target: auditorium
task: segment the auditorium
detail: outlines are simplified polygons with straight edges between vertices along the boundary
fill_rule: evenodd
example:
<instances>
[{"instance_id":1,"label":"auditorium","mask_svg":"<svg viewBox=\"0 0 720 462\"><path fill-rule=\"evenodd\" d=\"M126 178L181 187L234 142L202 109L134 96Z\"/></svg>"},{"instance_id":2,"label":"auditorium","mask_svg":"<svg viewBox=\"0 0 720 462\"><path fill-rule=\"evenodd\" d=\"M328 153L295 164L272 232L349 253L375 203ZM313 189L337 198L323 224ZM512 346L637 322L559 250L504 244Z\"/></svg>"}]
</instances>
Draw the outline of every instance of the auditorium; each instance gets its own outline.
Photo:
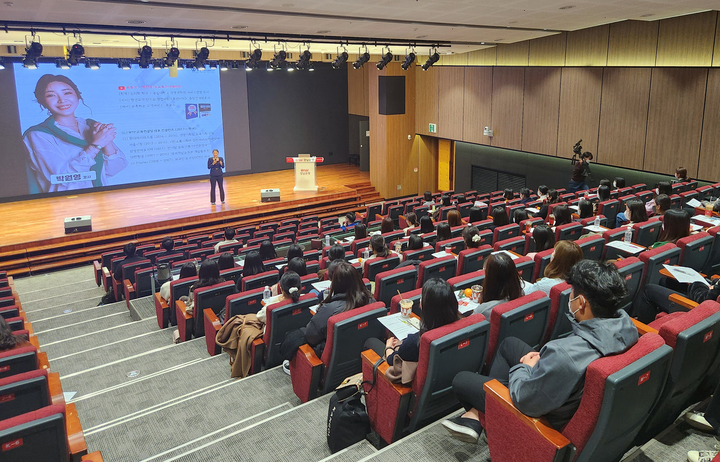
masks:
<instances>
[{"instance_id":1,"label":"auditorium","mask_svg":"<svg viewBox=\"0 0 720 462\"><path fill-rule=\"evenodd\" d=\"M281 461L720 462L720 79L720 3L706 0L388 1L192 0L13 0L0 3L0 355L0 462Z\"/></svg>"}]
</instances>

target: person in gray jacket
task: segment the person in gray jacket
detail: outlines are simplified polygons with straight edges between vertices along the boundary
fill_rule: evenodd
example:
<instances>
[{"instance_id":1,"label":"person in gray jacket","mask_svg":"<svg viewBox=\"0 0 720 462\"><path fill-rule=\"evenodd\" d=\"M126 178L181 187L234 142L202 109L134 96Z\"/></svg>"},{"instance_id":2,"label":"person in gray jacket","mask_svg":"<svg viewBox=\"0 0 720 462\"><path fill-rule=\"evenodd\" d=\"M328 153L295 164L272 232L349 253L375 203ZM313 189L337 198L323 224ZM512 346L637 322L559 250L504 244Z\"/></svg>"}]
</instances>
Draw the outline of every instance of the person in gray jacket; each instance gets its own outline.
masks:
<instances>
[{"instance_id":1,"label":"person in gray jacket","mask_svg":"<svg viewBox=\"0 0 720 462\"><path fill-rule=\"evenodd\" d=\"M566 314L572 322L572 333L567 337L551 341L542 347L539 353L517 338L507 338L500 345L490 371L490 376L484 376L471 372L459 372L453 380L453 391L467 412L455 418L443 421L442 425L456 438L462 441L476 443L482 431L478 415L485 410L485 394L483 388L485 382L495 379L508 386L512 402L523 413L532 417L544 416L554 428L561 430L570 420L578 408L583 394L585 374L588 364L602 357L622 353L638 341L638 333L632 321L625 311L618 309L619 303L627 293L626 281L620 275L615 265L597 261L581 260L569 271L568 282L573 289Z\"/></svg>"}]
</instances>

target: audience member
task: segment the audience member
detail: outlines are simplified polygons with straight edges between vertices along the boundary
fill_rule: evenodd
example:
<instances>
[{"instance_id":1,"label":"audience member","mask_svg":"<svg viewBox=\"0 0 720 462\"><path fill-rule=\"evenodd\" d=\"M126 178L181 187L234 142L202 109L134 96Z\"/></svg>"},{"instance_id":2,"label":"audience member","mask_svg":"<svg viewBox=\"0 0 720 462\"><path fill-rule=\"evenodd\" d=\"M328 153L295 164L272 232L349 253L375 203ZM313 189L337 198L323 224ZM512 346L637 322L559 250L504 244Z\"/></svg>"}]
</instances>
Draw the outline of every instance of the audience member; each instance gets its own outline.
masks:
<instances>
[{"instance_id":1,"label":"audience member","mask_svg":"<svg viewBox=\"0 0 720 462\"><path fill-rule=\"evenodd\" d=\"M254 250L247 253L243 265L243 277L251 276L265 272L265 268L261 257L259 252ZM242 291L242 279L238 279L236 285L237 291L240 292Z\"/></svg>"},{"instance_id":2,"label":"audience member","mask_svg":"<svg viewBox=\"0 0 720 462\"><path fill-rule=\"evenodd\" d=\"M512 188L508 188L503 191L503 197L506 203L514 199L514 193Z\"/></svg>"},{"instance_id":3,"label":"audience member","mask_svg":"<svg viewBox=\"0 0 720 462\"><path fill-rule=\"evenodd\" d=\"M606 186L609 188L613 187L612 186L612 182L608 179L604 178L606 179L601 179L599 183L599 186Z\"/></svg>"},{"instance_id":4,"label":"audience member","mask_svg":"<svg viewBox=\"0 0 720 462\"><path fill-rule=\"evenodd\" d=\"M354 235L355 239L363 239L367 237L367 228L365 224L361 223L357 223L354 228Z\"/></svg>"},{"instance_id":5,"label":"audience member","mask_svg":"<svg viewBox=\"0 0 720 462\"><path fill-rule=\"evenodd\" d=\"M427 206L431 207L435 205L433 200L432 193L429 191L425 191L424 194L424 198L422 204L422 206Z\"/></svg>"},{"instance_id":6,"label":"audience member","mask_svg":"<svg viewBox=\"0 0 720 462\"><path fill-rule=\"evenodd\" d=\"M388 215L387 217L383 218L381 222L381 226L380 230L382 234L388 233L394 231L394 226L393 221Z\"/></svg>"},{"instance_id":7,"label":"audience member","mask_svg":"<svg viewBox=\"0 0 720 462\"><path fill-rule=\"evenodd\" d=\"M117 281L122 282L123 276L122 271L122 267L124 264L133 263L140 261L144 259L142 256L136 255L136 244L131 242L124 246L123 251L125 258L119 262L117 262L115 268L113 272L113 278Z\"/></svg>"},{"instance_id":8,"label":"audience member","mask_svg":"<svg viewBox=\"0 0 720 462\"><path fill-rule=\"evenodd\" d=\"M452 234L450 225L448 223L444 222L438 224L436 232L436 238L435 242L439 242L450 239L452 238Z\"/></svg>"},{"instance_id":9,"label":"audience member","mask_svg":"<svg viewBox=\"0 0 720 462\"><path fill-rule=\"evenodd\" d=\"M664 194L659 194L654 200L654 208L655 216L663 216L667 211L671 209L671 200L669 196Z\"/></svg>"},{"instance_id":10,"label":"audience member","mask_svg":"<svg viewBox=\"0 0 720 462\"><path fill-rule=\"evenodd\" d=\"M380 235L375 235L370 238L370 248L372 255L367 259L382 258L386 258L396 253L392 251L386 246L384 237Z\"/></svg>"},{"instance_id":11,"label":"audience member","mask_svg":"<svg viewBox=\"0 0 720 462\"><path fill-rule=\"evenodd\" d=\"M460 226L464 225L461 214L458 210L450 210L447 215L447 220L448 224L451 228L453 227Z\"/></svg>"},{"instance_id":12,"label":"audience member","mask_svg":"<svg viewBox=\"0 0 720 462\"><path fill-rule=\"evenodd\" d=\"M2 316L0 316L0 352L6 351L28 345L29 345L27 335L17 336L14 334L10 327Z\"/></svg>"},{"instance_id":13,"label":"audience member","mask_svg":"<svg viewBox=\"0 0 720 462\"><path fill-rule=\"evenodd\" d=\"M625 184L625 179L621 177L616 177L613 182L613 186L615 190L618 190L626 187Z\"/></svg>"},{"instance_id":14,"label":"audience member","mask_svg":"<svg viewBox=\"0 0 720 462\"><path fill-rule=\"evenodd\" d=\"M435 231L435 227L432 220L429 216L424 216L419 219L421 235L422 234L424 234L429 233Z\"/></svg>"},{"instance_id":15,"label":"audience member","mask_svg":"<svg viewBox=\"0 0 720 462\"><path fill-rule=\"evenodd\" d=\"M537 215L536 216L546 220L548 215L549 205L553 204L558 202L558 192L554 189L550 189L547 193L547 198L545 202L541 207Z\"/></svg>"},{"instance_id":16,"label":"audience member","mask_svg":"<svg viewBox=\"0 0 720 462\"><path fill-rule=\"evenodd\" d=\"M408 239L407 248L407 250L419 250L423 248L424 246L423 240L420 236L413 234L411 234Z\"/></svg>"},{"instance_id":17,"label":"audience member","mask_svg":"<svg viewBox=\"0 0 720 462\"><path fill-rule=\"evenodd\" d=\"M579 245L573 241L565 240L561 240L555 244L554 250L550 257L550 262L545 268L542 278L531 284L525 284L524 291L525 295L538 291L541 291L548 295L554 286L563 282L568 278L571 268L578 262L583 259L583 252Z\"/></svg>"},{"instance_id":18,"label":"audience member","mask_svg":"<svg viewBox=\"0 0 720 462\"><path fill-rule=\"evenodd\" d=\"M617 214L616 219L616 226L630 225L647 221L648 219L644 203L639 199L634 198L626 201L625 204L625 211Z\"/></svg>"},{"instance_id":19,"label":"audience member","mask_svg":"<svg viewBox=\"0 0 720 462\"><path fill-rule=\"evenodd\" d=\"M474 206L469 209L469 214L468 219L470 223L476 223L482 220L483 216L482 215L482 210L478 207Z\"/></svg>"},{"instance_id":20,"label":"audience member","mask_svg":"<svg viewBox=\"0 0 720 462\"><path fill-rule=\"evenodd\" d=\"M647 214L654 212L658 214L655 208L660 195L664 195L668 196L668 200L672 193L672 184L669 182L658 182L655 191L655 198L649 201L645 205ZM666 208L664 208L664 211L668 210L669 206Z\"/></svg>"},{"instance_id":21,"label":"audience member","mask_svg":"<svg viewBox=\"0 0 720 462\"><path fill-rule=\"evenodd\" d=\"M320 269L318 272L318 277L321 281L325 279L325 274L328 272L330 263L337 260L344 260L345 254L345 248L338 244L334 244L327 252L328 261L325 269Z\"/></svg>"},{"instance_id":22,"label":"audience member","mask_svg":"<svg viewBox=\"0 0 720 462\"><path fill-rule=\"evenodd\" d=\"M678 167L676 170L675 174L676 182L686 182L688 181L687 170L686 168L682 167Z\"/></svg>"},{"instance_id":23,"label":"audience member","mask_svg":"<svg viewBox=\"0 0 720 462\"><path fill-rule=\"evenodd\" d=\"M667 313L671 313L679 311L687 311L685 308L670 301L669 297L673 294L678 294L688 298L699 304L707 300L716 300L720 295L720 284L716 284L709 286L701 282L695 282L691 284L681 284L674 280L671 285L680 290L674 290L667 287L669 281L665 278L661 278L661 284L645 284L640 292L634 299L631 311L631 316L643 323L648 324L655 320L657 315L662 312Z\"/></svg>"},{"instance_id":24,"label":"audience member","mask_svg":"<svg viewBox=\"0 0 720 462\"><path fill-rule=\"evenodd\" d=\"M592 202L582 199L578 203L578 213L579 219L583 219L592 217L594 213L593 206Z\"/></svg>"},{"instance_id":25,"label":"audience member","mask_svg":"<svg viewBox=\"0 0 720 462\"><path fill-rule=\"evenodd\" d=\"M169 255L173 253L174 245L174 240L170 237L166 237L162 239L161 244L161 248L165 251L155 256L155 258L164 256Z\"/></svg>"},{"instance_id":26,"label":"audience member","mask_svg":"<svg viewBox=\"0 0 720 462\"><path fill-rule=\"evenodd\" d=\"M477 227L471 225L464 228L462 232L462 236L465 244L466 249L474 249L480 247L482 239L480 235Z\"/></svg>"},{"instance_id":27,"label":"audience member","mask_svg":"<svg viewBox=\"0 0 720 462\"><path fill-rule=\"evenodd\" d=\"M573 222L572 216L572 212L567 205L562 204L554 207L553 209L554 225L555 227Z\"/></svg>"},{"instance_id":28,"label":"audience member","mask_svg":"<svg viewBox=\"0 0 720 462\"><path fill-rule=\"evenodd\" d=\"M266 261L278 258L276 251L274 246L270 240L265 240L260 243L259 252L260 256L263 262Z\"/></svg>"},{"instance_id":29,"label":"audience member","mask_svg":"<svg viewBox=\"0 0 720 462\"><path fill-rule=\"evenodd\" d=\"M526 210L524 209L520 208L513 211L513 218L512 222L518 224L523 221L528 219L529 218Z\"/></svg>"},{"instance_id":30,"label":"audience member","mask_svg":"<svg viewBox=\"0 0 720 462\"><path fill-rule=\"evenodd\" d=\"M403 230L405 235L409 235L411 230L412 230L419 226L420 224L417 219L416 213L410 212L405 215L405 220L408 226Z\"/></svg>"},{"instance_id":31,"label":"audience member","mask_svg":"<svg viewBox=\"0 0 720 462\"><path fill-rule=\"evenodd\" d=\"M549 188L545 185L540 185L537 192L538 198L539 201L543 202L543 203L547 201L547 196L549 192Z\"/></svg>"},{"instance_id":32,"label":"audience member","mask_svg":"<svg viewBox=\"0 0 720 462\"><path fill-rule=\"evenodd\" d=\"M233 254L230 252L223 252L217 260L218 267L221 271L223 270L235 268L235 264Z\"/></svg>"},{"instance_id":33,"label":"audience member","mask_svg":"<svg viewBox=\"0 0 720 462\"><path fill-rule=\"evenodd\" d=\"M520 189L521 199L519 203L524 205L532 201L531 195L532 191L528 188L523 188L521 190Z\"/></svg>"},{"instance_id":34,"label":"audience member","mask_svg":"<svg viewBox=\"0 0 720 462\"><path fill-rule=\"evenodd\" d=\"M178 280L197 276L197 269L195 263L191 262L187 262L181 267ZM170 291L170 285L173 280L169 280L162 284L159 293L161 298L167 303L169 303L171 294Z\"/></svg>"},{"instance_id":35,"label":"audience member","mask_svg":"<svg viewBox=\"0 0 720 462\"><path fill-rule=\"evenodd\" d=\"M662 226L662 229L658 237L658 242L654 243L650 248L655 248L668 243L672 243L675 244L678 240L690 235L691 227L691 222L690 215L684 210L669 209L664 215Z\"/></svg>"},{"instance_id":36,"label":"audience member","mask_svg":"<svg viewBox=\"0 0 720 462\"><path fill-rule=\"evenodd\" d=\"M510 221L506 209L503 207L495 207L491 213L491 217L493 221L492 224L487 227L487 229L493 230L498 227L503 226L510 224Z\"/></svg>"},{"instance_id":37,"label":"audience member","mask_svg":"<svg viewBox=\"0 0 720 462\"><path fill-rule=\"evenodd\" d=\"M279 292L269 299L265 300L265 304L257 313L257 317L260 322L266 323L266 308L271 305L290 299L293 303L297 303L301 295L301 291L302 283L299 275L293 271L287 270L282 276L277 285Z\"/></svg>"},{"instance_id":38,"label":"audience member","mask_svg":"<svg viewBox=\"0 0 720 462\"><path fill-rule=\"evenodd\" d=\"M532 232L532 236L535 246L535 251L527 253L526 256L533 258L538 253L554 247L555 243L555 233L549 226L543 223L533 228Z\"/></svg>"},{"instance_id":39,"label":"audience member","mask_svg":"<svg viewBox=\"0 0 720 462\"><path fill-rule=\"evenodd\" d=\"M224 230L224 240L221 241L215 244L214 249L215 253L219 253L219 250L222 245L237 243L239 241L235 237L236 233L235 228L229 227Z\"/></svg>"},{"instance_id":40,"label":"audience member","mask_svg":"<svg viewBox=\"0 0 720 462\"><path fill-rule=\"evenodd\" d=\"M511 257L504 253L490 254L485 261L484 265L485 277L483 284L483 289L480 295L480 303L473 312L482 314L488 319L493 308L497 305L523 296L523 283L519 275L516 266Z\"/></svg>"},{"instance_id":41,"label":"audience member","mask_svg":"<svg viewBox=\"0 0 720 462\"><path fill-rule=\"evenodd\" d=\"M203 287L208 287L226 281L221 275L220 277L218 265L214 260L206 259L202 263L198 272L198 281L193 284L190 288L189 295L188 297L181 297L181 300L185 299L186 309L186 313L191 314L193 313L194 303L194 291Z\"/></svg>"}]
</instances>

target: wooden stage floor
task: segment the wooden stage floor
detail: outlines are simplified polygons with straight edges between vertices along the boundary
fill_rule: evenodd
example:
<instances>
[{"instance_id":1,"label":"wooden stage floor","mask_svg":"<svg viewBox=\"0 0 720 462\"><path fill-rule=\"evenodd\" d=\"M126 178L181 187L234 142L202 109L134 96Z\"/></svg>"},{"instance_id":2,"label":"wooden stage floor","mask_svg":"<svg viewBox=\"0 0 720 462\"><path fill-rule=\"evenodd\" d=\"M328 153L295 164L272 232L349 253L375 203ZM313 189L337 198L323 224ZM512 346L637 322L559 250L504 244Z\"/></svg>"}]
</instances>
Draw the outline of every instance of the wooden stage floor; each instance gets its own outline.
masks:
<instances>
[{"instance_id":1,"label":"wooden stage floor","mask_svg":"<svg viewBox=\"0 0 720 462\"><path fill-rule=\"evenodd\" d=\"M226 204L221 206L218 195L217 206L211 206L209 198L209 179L185 182L29 200L0 204L0 215L4 224L0 229L0 250L31 242L50 241L64 237L64 217L92 215L93 233L100 231L115 231L145 226L151 228L154 224L186 218L190 221L198 221L218 214L231 216L265 207L269 209L331 197L356 192L349 185L369 182L369 172L360 172L357 167L344 164L317 166L317 182L321 189L317 192L293 192L294 182L294 170L290 170L225 177ZM281 203L260 203L260 189L279 188L281 193ZM89 233L81 233L73 236L83 236Z\"/></svg>"}]
</instances>

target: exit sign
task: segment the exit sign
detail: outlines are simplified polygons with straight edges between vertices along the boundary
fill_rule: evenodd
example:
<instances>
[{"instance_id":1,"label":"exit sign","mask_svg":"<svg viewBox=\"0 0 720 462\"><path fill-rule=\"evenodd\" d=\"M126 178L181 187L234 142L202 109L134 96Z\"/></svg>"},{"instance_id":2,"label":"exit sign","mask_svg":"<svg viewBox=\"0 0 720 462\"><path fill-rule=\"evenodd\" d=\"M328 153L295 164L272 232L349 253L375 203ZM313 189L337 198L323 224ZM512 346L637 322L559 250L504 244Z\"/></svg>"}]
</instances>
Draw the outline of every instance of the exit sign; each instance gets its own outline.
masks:
<instances>
[{"instance_id":1,"label":"exit sign","mask_svg":"<svg viewBox=\"0 0 720 462\"><path fill-rule=\"evenodd\" d=\"M432 123L429 123L429 133L437 133L437 129L436 124Z\"/></svg>"}]
</instances>

